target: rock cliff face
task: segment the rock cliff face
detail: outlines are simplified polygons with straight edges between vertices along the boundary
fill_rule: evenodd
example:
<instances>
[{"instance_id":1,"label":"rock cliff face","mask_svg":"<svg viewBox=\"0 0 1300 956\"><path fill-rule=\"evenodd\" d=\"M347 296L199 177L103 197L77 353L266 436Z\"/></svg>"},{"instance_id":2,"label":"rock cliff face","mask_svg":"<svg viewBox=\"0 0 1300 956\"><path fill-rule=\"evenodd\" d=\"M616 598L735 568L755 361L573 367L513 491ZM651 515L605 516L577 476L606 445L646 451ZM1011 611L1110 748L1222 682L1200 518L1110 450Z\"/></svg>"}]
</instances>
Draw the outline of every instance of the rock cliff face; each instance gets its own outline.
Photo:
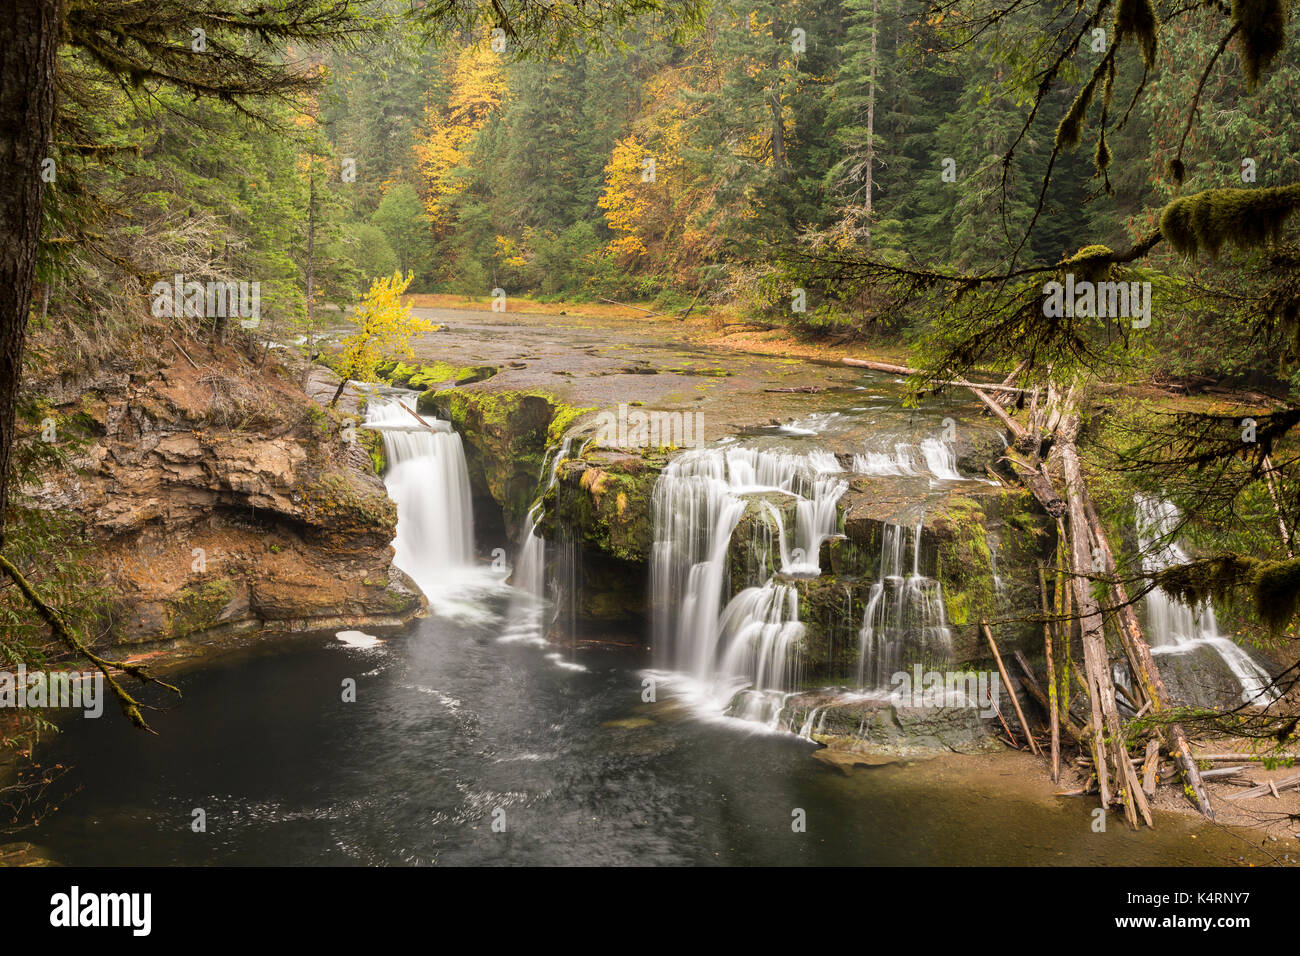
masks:
<instances>
[{"instance_id":1,"label":"rock cliff face","mask_svg":"<svg viewBox=\"0 0 1300 956\"><path fill-rule=\"evenodd\" d=\"M43 504L76 515L95 547L95 558L116 598L104 642L121 644L322 627L401 624L423 609L423 597L391 562L396 511L347 417L329 414L299 389L295 373L273 359L261 369L235 349L198 350L190 345L187 354L169 348L156 358L107 364L85 374L66 374L31 385L48 399L62 439L75 448L70 472L48 479L38 494Z\"/></svg>"}]
</instances>

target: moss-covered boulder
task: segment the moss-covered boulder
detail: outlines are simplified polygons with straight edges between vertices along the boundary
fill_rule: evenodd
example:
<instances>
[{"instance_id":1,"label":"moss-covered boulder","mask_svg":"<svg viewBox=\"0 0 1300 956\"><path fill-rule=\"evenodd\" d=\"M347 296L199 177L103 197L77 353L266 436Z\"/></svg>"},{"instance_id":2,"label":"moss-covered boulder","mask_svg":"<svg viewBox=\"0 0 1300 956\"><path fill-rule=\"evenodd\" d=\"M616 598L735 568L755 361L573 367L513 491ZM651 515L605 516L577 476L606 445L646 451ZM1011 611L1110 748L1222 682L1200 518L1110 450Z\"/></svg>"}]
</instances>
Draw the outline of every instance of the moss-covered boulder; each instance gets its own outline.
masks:
<instances>
[{"instance_id":1,"label":"moss-covered boulder","mask_svg":"<svg viewBox=\"0 0 1300 956\"><path fill-rule=\"evenodd\" d=\"M795 587L799 596L799 614L805 630L802 646L802 661L805 683L812 686L856 681L860 660L859 634L873 582L860 578L843 578L833 575L824 575L813 579L784 577L779 580Z\"/></svg>"},{"instance_id":2,"label":"moss-covered boulder","mask_svg":"<svg viewBox=\"0 0 1300 956\"><path fill-rule=\"evenodd\" d=\"M227 577L219 577L184 588L177 592L166 602L163 627L157 637L164 639L177 638L209 630L239 613L247 610L247 602L244 589Z\"/></svg>"},{"instance_id":3,"label":"moss-covered boulder","mask_svg":"<svg viewBox=\"0 0 1300 956\"><path fill-rule=\"evenodd\" d=\"M490 365L475 365L457 366L440 361L429 364L408 364L398 361L389 361L380 365L377 370L379 378L395 386L419 390L454 385L458 386L483 381L493 376L499 371L499 367Z\"/></svg>"},{"instance_id":4,"label":"moss-covered boulder","mask_svg":"<svg viewBox=\"0 0 1300 956\"><path fill-rule=\"evenodd\" d=\"M781 548L780 539L783 532L789 537L796 525L796 500L793 496L774 491L748 495L745 510L731 536L729 552L729 573L733 591L761 585L781 568Z\"/></svg>"},{"instance_id":5,"label":"moss-covered boulder","mask_svg":"<svg viewBox=\"0 0 1300 956\"><path fill-rule=\"evenodd\" d=\"M640 455L602 450L559 463L556 483L546 494L542 530L548 538L557 536L559 527L565 528L584 550L634 565L647 566L653 545L652 511L654 486L668 458L662 455Z\"/></svg>"},{"instance_id":6,"label":"moss-covered boulder","mask_svg":"<svg viewBox=\"0 0 1300 956\"><path fill-rule=\"evenodd\" d=\"M932 753L980 753L1002 749L995 735L993 714L986 716L976 706L912 706L884 698L825 691L792 695L785 702L778 720L779 725L832 749L855 753L906 756L921 756Z\"/></svg>"}]
</instances>

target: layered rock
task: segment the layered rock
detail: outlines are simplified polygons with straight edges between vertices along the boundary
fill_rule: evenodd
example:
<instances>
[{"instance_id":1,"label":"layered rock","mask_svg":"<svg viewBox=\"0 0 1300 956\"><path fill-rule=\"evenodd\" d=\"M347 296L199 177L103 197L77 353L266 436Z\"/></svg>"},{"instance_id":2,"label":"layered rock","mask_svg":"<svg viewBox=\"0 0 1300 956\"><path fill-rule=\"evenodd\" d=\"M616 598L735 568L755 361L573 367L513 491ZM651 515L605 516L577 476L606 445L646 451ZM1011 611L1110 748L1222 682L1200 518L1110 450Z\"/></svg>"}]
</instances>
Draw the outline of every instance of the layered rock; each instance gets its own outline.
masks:
<instances>
[{"instance_id":1,"label":"layered rock","mask_svg":"<svg viewBox=\"0 0 1300 956\"><path fill-rule=\"evenodd\" d=\"M967 705L933 706L900 702L896 699L824 692L792 694L784 701L778 720L779 725L830 748L854 753L891 754L906 756L945 752L972 753L1002 750L996 736L996 717L973 703Z\"/></svg>"},{"instance_id":2,"label":"layered rock","mask_svg":"<svg viewBox=\"0 0 1300 956\"><path fill-rule=\"evenodd\" d=\"M233 349L205 351L191 344L187 355L173 352L146 363L105 363L92 372L36 384L61 422L61 438L77 445L69 471L49 476L37 495L43 505L73 514L83 526L115 601L105 641L131 643L274 630L400 624L422 610L424 598L391 562L396 513L365 449L356 440L356 422L328 413L305 395L288 369L272 360L262 371Z\"/></svg>"}]
</instances>

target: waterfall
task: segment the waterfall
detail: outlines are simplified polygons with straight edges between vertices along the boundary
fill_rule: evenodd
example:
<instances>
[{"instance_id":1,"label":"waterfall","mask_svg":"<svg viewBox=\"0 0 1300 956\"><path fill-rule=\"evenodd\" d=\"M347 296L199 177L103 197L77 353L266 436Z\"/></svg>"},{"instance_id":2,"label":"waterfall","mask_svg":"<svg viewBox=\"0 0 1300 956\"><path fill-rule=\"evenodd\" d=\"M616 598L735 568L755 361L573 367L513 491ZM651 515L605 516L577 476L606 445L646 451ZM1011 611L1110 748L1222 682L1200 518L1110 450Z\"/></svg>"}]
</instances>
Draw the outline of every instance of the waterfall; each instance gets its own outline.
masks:
<instances>
[{"instance_id":1,"label":"waterfall","mask_svg":"<svg viewBox=\"0 0 1300 956\"><path fill-rule=\"evenodd\" d=\"M745 447L714 447L683 452L664 469L655 487L652 504L654 534L651 574L655 653L662 668L687 674L706 688L715 704L725 705L737 691L748 686L750 696L764 697L792 688L799 681L798 649L804 630L798 619L798 594L794 587L771 580L772 555L762 556L761 567L767 579L728 598L731 537L755 496L777 494L795 498L794 548L790 548L781 509L761 497L758 510L770 520L760 542L766 550L778 545L782 572L817 574L817 556L822 541L835 531L838 521L837 502L847 488L839 462L825 450L802 454ZM766 704L738 708L748 716L770 712Z\"/></svg>"},{"instance_id":2,"label":"waterfall","mask_svg":"<svg viewBox=\"0 0 1300 956\"><path fill-rule=\"evenodd\" d=\"M539 479L540 492L526 515L519 549L509 582L516 591L511 600L508 624L500 640L544 644L547 623L544 619L547 597L546 572L547 568L548 542L537 530L543 507L543 497L557 482L560 462L574 455L581 455L590 439L583 439L576 452L572 451L573 436L566 436L552 457L550 449L544 458Z\"/></svg>"},{"instance_id":3,"label":"waterfall","mask_svg":"<svg viewBox=\"0 0 1300 956\"><path fill-rule=\"evenodd\" d=\"M1268 674L1235 642L1221 634L1215 613L1208 601L1194 606L1169 595L1160 588L1152 588L1145 597L1151 649L1154 654L1183 654L1200 647L1209 647L1220 656L1241 687L1243 702L1265 704L1275 701L1279 696ZM1138 496L1135 500L1143 571L1150 573L1188 562L1189 557L1173 537L1182 517L1177 507L1171 502L1152 496Z\"/></svg>"},{"instance_id":4,"label":"waterfall","mask_svg":"<svg viewBox=\"0 0 1300 956\"><path fill-rule=\"evenodd\" d=\"M472 566L474 542L470 482L460 436L444 421L424 419L413 412L415 393L388 400L373 393L367 405L366 427L381 432L389 465L384 481L398 511L394 564L409 575L427 596L444 586L446 572Z\"/></svg>"},{"instance_id":5,"label":"waterfall","mask_svg":"<svg viewBox=\"0 0 1300 956\"><path fill-rule=\"evenodd\" d=\"M918 445L905 442L896 443L891 451L869 451L854 456L853 470L858 473L873 476L893 476L916 477L928 475L934 480L963 480L957 468L955 454L952 444L928 437Z\"/></svg>"},{"instance_id":6,"label":"waterfall","mask_svg":"<svg viewBox=\"0 0 1300 956\"><path fill-rule=\"evenodd\" d=\"M910 550L907 543L908 529L892 523L884 528L879 576L870 592L859 637L860 657L858 683L863 690L876 691L889 689L891 676L913 663L925 663L948 658L952 650L952 635L947 625L940 581L920 574L921 524L913 529ZM904 564L910 556L910 570Z\"/></svg>"}]
</instances>

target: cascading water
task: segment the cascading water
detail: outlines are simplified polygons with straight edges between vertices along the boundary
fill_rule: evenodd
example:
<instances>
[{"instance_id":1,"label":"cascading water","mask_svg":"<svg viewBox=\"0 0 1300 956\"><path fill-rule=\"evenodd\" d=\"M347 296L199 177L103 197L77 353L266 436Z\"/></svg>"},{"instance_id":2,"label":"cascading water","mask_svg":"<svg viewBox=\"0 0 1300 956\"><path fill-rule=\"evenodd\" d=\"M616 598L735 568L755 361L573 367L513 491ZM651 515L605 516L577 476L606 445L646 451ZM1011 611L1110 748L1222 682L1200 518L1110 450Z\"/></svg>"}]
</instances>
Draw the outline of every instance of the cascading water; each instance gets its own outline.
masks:
<instances>
[{"instance_id":1,"label":"cascading water","mask_svg":"<svg viewBox=\"0 0 1300 956\"><path fill-rule=\"evenodd\" d=\"M1208 646L1222 659L1240 685L1242 702L1264 705L1276 700L1278 696L1269 676L1241 647L1220 633L1215 612L1207 601L1194 607L1167 594L1161 588L1153 588L1144 598L1148 619L1151 649L1154 654L1171 655L1183 654ZM1150 573L1187 562L1189 558L1174 538L1182 515L1174 504L1156 497L1138 496L1136 500L1138 534L1144 572Z\"/></svg>"},{"instance_id":2,"label":"cascading water","mask_svg":"<svg viewBox=\"0 0 1300 956\"><path fill-rule=\"evenodd\" d=\"M749 697L761 698L793 687L798 678L797 655L803 627L798 620L798 596L794 587L770 579L771 543L778 546L783 573L817 574L817 556L822 540L836 530L838 515L836 505L847 486L836 458L824 450L801 454L746 447L715 447L688 451L672 461L659 477L653 496L654 537L651 574L656 653L664 669L688 674L703 686L714 704L724 706L739 689L750 687ZM752 582L727 602L729 557L732 535L755 496L769 521L764 524L760 572L766 579ZM795 497L794 545L790 546L780 508L761 496L775 493ZM770 716L767 706L750 701L739 708L749 716Z\"/></svg>"},{"instance_id":3,"label":"cascading water","mask_svg":"<svg viewBox=\"0 0 1300 956\"><path fill-rule=\"evenodd\" d=\"M860 658L857 684L865 691L883 691L889 688L892 676L914 663L932 663L947 660L952 650L952 634L947 625L940 582L920 573L921 525L911 529L911 548L907 547L909 528L891 523L884 528L879 577L870 592L859 637ZM910 569L904 564L910 556Z\"/></svg>"},{"instance_id":4,"label":"cascading water","mask_svg":"<svg viewBox=\"0 0 1300 956\"><path fill-rule=\"evenodd\" d=\"M394 563L408 574L427 595L438 590L445 582L446 571L472 566L474 545L471 490L461 438L446 422L424 419L413 411L415 392L392 399L373 397L367 407L366 426L382 433L389 467L384 480L398 513Z\"/></svg>"},{"instance_id":5,"label":"cascading water","mask_svg":"<svg viewBox=\"0 0 1300 956\"><path fill-rule=\"evenodd\" d=\"M560 463L574 454L580 455L590 439L584 439L573 452L573 436L566 436L551 458L549 452L542 465L541 475L545 480L537 499L527 512L518 554L510 580L512 586L523 594L516 594L511 601L508 623L501 640L544 644L546 627L545 614L548 599L546 575L547 568L548 542L537 530L543 505L542 498L557 482Z\"/></svg>"},{"instance_id":6,"label":"cascading water","mask_svg":"<svg viewBox=\"0 0 1300 956\"><path fill-rule=\"evenodd\" d=\"M952 444L929 437L917 445L905 442L896 443L891 451L869 451L854 456L853 469L857 473L874 476L900 476L909 477L928 476L935 480L963 480L957 468L955 453Z\"/></svg>"}]
</instances>

